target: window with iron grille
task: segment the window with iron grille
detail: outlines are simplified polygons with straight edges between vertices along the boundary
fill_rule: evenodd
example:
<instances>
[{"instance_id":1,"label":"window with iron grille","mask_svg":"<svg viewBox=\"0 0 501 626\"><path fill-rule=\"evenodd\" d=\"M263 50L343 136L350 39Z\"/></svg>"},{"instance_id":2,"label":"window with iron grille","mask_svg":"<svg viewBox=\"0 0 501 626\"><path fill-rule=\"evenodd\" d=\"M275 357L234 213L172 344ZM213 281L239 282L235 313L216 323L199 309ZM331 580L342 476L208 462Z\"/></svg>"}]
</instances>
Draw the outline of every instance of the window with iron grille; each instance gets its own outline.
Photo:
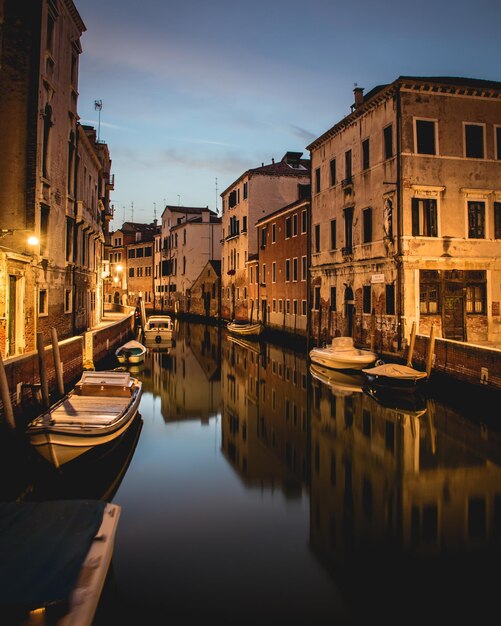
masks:
<instances>
[{"instance_id":1,"label":"window with iron grille","mask_svg":"<svg viewBox=\"0 0 501 626\"><path fill-rule=\"evenodd\" d=\"M395 315L395 286L392 282L391 284L385 284L385 311L387 315Z\"/></svg>"},{"instance_id":2,"label":"window with iron grille","mask_svg":"<svg viewBox=\"0 0 501 626\"><path fill-rule=\"evenodd\" d=\"M485 202L481 201L468 201L468 238L485 238Z\"/></svg>"},{"instance_id":3,"label":"window with iron grille","mask_svg":"<svg viewBox=\"0 0 501 626\"><path fill-rule=\"evenodd\" d=\"M369 285L364 285L363 288L363 313L368 314L372 313L371 312L371 286Z\"/></svg>"}]
</instances>

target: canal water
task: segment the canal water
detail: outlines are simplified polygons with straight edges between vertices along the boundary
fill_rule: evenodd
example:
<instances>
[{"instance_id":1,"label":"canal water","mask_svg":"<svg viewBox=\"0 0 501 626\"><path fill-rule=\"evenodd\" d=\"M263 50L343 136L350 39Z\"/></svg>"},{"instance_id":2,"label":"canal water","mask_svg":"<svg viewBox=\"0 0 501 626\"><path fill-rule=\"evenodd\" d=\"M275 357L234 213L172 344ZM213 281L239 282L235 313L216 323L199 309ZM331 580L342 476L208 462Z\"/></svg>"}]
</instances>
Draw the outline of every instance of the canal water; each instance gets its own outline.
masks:
<instances>
[{"instance_id":1,"label":"canal water","mask_svg":"<svg viewBox=\"0 0 501 626\"><path fill-rule=\"evenodd\" d=\"M3 486L3 497L38 500L56 498L96 498L115 502L122 507L111 568L93 626L115 623L185 625L207 623L241 625L260 624L315 625L488 623L499 614L499 562L501 542L501 429L497 423L499 410L490 397L463 388L447 392L433 387L430 399L416 402L372 397L360 389L358 377L336 376L310 368L304 350L233 339L218 327L179 323L174 345L167 349L149 348L144 365L128 368L144 382L139 415L121 443L105 453L96 451L56 471L30 448L16 457L16 467Z\"/></svg>"}]
</instances>

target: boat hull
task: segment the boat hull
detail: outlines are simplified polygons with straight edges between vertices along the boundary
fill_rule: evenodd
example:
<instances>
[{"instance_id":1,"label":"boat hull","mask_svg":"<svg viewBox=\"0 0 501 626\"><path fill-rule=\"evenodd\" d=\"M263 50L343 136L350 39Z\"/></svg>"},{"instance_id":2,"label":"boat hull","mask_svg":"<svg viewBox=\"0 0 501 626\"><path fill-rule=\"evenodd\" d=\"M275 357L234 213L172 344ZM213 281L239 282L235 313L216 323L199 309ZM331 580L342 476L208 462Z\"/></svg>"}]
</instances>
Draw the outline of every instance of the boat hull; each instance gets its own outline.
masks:
<instances>
[{"instance_id":1,"label":"boat hull","mask_svg":"<svg viewBox=\"0 0 501 626\"><path fill-rule=\"evenodd\" d=\"M94 448L108 444L121 437L128 429L138 412L142 389L142 383L135 378L135 385L130 398L103 394L102 390L97 390L95 395L84 396L71 392L47 412L29 423L26 432L31 444L40 455L56 467L62 466Z\"/></svg>"},{"instance_id":2,"label":"boat hull","mask_svg":"<svg viewBox=\"0 0 501 626\"><path fill-rule=\"evenodd\" d=\"M407 366L396 364L384 364L373 368L363 369L363 373L368 387L381 387L387 390L402 393L406 392L411 393L422 390L426 385L428 378L425 372L419 371Z\"/></svg>"},{"instance_id":3,"label":"boat hull","mask_svg":"<svg viewBox=\"0 0 501 626\"><path fill-rule=\"evenodd\" d=\"M174 324L172 318L169 316L152 316L147 321L143 333L144 342L146 346L164 345L169 344L172 342L174 334Z\"/></svg>"},{"instance_id":4,"label":"boat hull","mask_svg":"<svg viewBox=\"0 0 501 626\"><path fill-rule=\"evenodd\" d=\"M377 355L369 351L356 349L346 352L334 350L329 347L325 348L313 348L309 354L310 360L314 363L331 369L340 370L354 370L359 371L373 364L377 360Z\"/></svg>"},{"instance_id":5,"label":"boat hull","mask_svg":"<svg viewBox=\"0 0 501 626\"><path fill-rule=\"evenodd\" d=\"M262 324L241 324L232 322L227 324L227 328L229 332L236 336L247 337L256 337L260 336L263 332L264 328Z\"/></svg>"}]
</instances>

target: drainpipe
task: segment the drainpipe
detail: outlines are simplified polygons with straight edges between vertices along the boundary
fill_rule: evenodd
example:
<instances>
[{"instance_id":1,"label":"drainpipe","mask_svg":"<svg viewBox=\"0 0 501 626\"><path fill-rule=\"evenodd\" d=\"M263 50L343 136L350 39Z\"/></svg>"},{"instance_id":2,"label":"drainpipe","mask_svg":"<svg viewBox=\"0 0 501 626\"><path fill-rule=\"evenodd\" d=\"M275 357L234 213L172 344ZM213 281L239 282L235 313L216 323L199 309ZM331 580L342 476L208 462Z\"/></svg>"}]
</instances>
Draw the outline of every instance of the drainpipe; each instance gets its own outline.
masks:
<instances>
[{"instance_id":1,"label":"drainpipe","mask_svg":"<svg viewBox=\"0 0 501 626\"><path fill-rule=\"evenodd\" d=\"M396 85L396 143L397 157L396 166L397 170L396 175L396 180L397 184L396 189L397 200L396 205L397 218L396 222L397 228L396 238L397 244L396 260L397 278L397 348L400 353L402 346L403 330L402 323L403 301L404 303L403 292L402 249L403 220L402 199L402 182L401 178L402 174L401 153L401 101L400 86Z\"/></svg>"},{"instance_id":2,"label":"drainpipe","mask_svg":"<svg viewBox=\"0 0 501 626\"><path fill-rule=\"evenodd\" d=\"M306 281L307 297L307 348L309 352L312 343L311 322L312 317L311 314L312 305L311 284L311 254L312 242L311 244L312 236L311 227L312 221L311 217L312 207L312 186L310 183L310 192L308 200L307 217L307 277ZM310 165L311 163L311 151L310 149Z\"/></svg>"}]
</instances>

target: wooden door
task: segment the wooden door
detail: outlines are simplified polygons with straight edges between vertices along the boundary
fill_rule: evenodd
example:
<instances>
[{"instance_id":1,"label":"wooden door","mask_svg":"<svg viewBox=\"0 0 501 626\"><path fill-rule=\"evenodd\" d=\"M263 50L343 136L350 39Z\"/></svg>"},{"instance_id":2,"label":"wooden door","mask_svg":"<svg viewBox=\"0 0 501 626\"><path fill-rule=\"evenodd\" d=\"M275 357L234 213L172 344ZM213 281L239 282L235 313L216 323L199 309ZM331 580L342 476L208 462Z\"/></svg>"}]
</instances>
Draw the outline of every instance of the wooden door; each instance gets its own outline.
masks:
<instances>
[{"instance_id":1,"label":"wooden door","mask_svg":"<svg viewBox=\"0 0 501 626\"><path fill-rule=\"evenodd\" d=\"M444 338L460 341L466 341L465 310L465 301L462 289L454 293L449 293L444 296L443 319Z\"/></svg>"}]
</instances>

